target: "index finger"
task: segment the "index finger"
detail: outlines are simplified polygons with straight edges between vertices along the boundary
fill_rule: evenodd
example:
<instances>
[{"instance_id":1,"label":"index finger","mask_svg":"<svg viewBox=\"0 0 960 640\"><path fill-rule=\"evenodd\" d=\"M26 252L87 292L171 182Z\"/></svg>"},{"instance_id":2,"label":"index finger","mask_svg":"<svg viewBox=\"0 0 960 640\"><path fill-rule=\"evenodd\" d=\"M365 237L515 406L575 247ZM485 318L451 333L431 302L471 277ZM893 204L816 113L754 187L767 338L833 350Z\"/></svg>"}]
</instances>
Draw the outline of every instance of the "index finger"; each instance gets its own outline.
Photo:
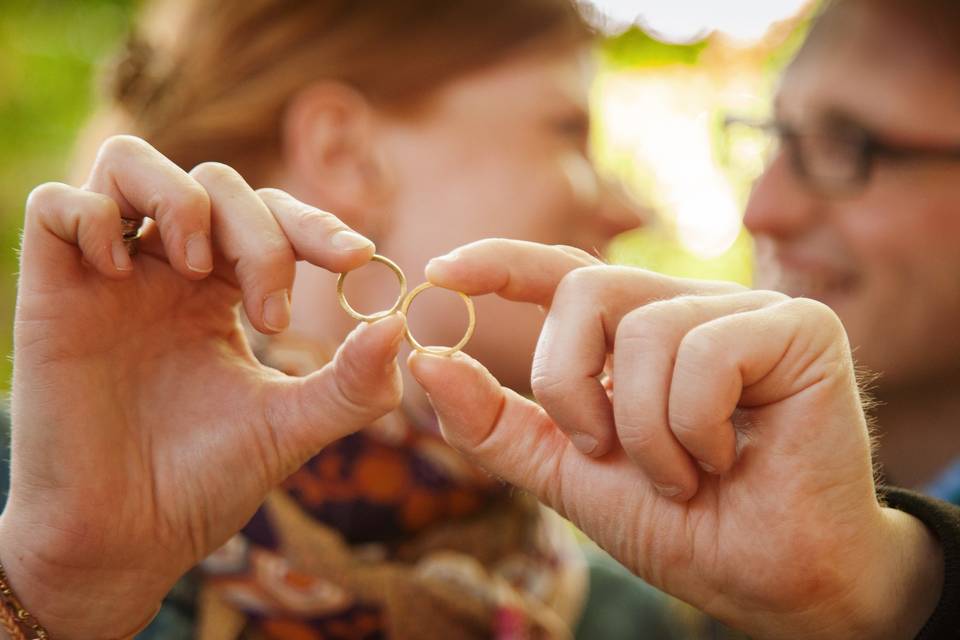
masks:
<instances>
[{"instance_id":1,"label":"index finger","mask_svg":"<svg viewBox=\"0 0 960 640\"><path fill-rule=\"evenodd\" d=\"M581 268L606 266L603 261L580 249L562 245L547 245L526 241L496 238L476 241L430 261L426 268L427 279L439 287L456 290L472 296L494 293L511 301L531 303L546 307L551 306L560 283L573 271ZM604 318L614 330L619 318L640 304L654 300L667 299L681 295L712 295L741 291L747 289L735 283L674 278L639 268L610 266L610 276L592 280L600 290L579 292L588 296L588 302L604 302Z\"/></svg>"},{"instance_id":2,"label":"index finger","mask_svg":"<svg viewBox=\"0 0 960 640\"><path fill-rule=\"evenodd\" d=\"M446 255L429 261L425 272L429 281L437 286L462 292L471 296L495 293L508 300L538 304L545 307L550 305L555 291L562 279L570 272L581 267L599 265L603 262L580 249L559 245L547 245L525 241L501 239L484 239L463 246Z\"/></svg>"}]
</instances>

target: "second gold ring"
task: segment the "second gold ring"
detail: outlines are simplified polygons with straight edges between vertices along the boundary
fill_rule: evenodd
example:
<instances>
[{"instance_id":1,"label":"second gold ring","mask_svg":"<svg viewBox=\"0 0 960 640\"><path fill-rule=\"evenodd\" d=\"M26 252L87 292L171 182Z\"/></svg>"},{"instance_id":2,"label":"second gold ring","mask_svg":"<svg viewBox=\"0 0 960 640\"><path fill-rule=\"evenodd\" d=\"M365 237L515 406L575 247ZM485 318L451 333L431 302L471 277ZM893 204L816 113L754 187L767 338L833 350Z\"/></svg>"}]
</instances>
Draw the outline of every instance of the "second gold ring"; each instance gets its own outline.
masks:
<instances>
[{"instance_id":1,"label":"second gold ring","mask_svg":"<svg viewBox=\"0 0 960 640\"><path fill-rule=\"evenodd\" d=\"M399 280L400 292L395 304L389 309L371 314L363 314L355 310L347 301L344 291L344 283L349 272L340 273L337 283L337 293L339 302L342 308L353 318L365 322L374 322L395 313L399 310L406 316L413 301L418 295L435 285L428 282L421 284L408 294L405 274L396 263L385 257L378 254L373 256L372 260L384 264L392 270ZM467 308L468 316L468 326L464 335L458 343L452 347L424 347L413 337L408 324L405 328L405 337L412 347L420 352L434 355L449 356L461 350L471 339L475 329L476 317L473 301L468 295L458 291L454 291L464 302Z\"/></svg>"},{"instance_id":2,"label":"second gold ring","mask_svg":"<svg viewBox=\"0 0 960 640\"><path fill-rule=\"evenodd\" d=\"M467 295L458 291L454 291L464 302L467 308L468 316L468 326L464 335L458 343L452 347L426 347L422 345L413 337L408 323L405 330L407 340L417 351L432 355L449 356L461 350L469 341L474 333L476 322L475 308L472 299ZM410 292L403 301L401 311L407 317L409 308L416 296L435 285L429 282L425 282Z\"/></svg>"}]
</instances>

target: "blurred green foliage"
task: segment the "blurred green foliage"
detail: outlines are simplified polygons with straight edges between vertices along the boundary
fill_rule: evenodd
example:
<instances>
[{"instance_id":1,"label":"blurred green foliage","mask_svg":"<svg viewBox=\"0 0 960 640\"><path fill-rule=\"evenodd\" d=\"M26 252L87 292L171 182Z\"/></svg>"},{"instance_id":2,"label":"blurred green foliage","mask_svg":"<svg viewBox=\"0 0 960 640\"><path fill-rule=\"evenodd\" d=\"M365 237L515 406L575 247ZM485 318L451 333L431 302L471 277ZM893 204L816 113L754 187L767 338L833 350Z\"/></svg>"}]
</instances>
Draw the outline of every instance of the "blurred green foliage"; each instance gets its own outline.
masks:
<instances>
[{"instance_id":1,"label":"blurred green foliage","mask_svg":"<svg viewBox=\"0 0 960 640\"><path fill-rule=\"evenodd\" d=\"M32 187L46 181L64 179L74 137L95 106L96 90L95 76L98 63L115 48L128 27L133 8L131 0L0 0L0 353L11 353L13 306L15 297L17 249L25 199ZM9 387L10 362L8 357L0 360L0 390Z\"/></svg>"},{"instance_id":2,"label":"blurred green foliage","mask_svg":"<svg viewBox=\"0 0 960 640\"><path fill-rule=\"evenodd\" d=\"M690 44L675 44L662 42L652 37L636 26L608 39L603 43L601 50L605 65L614 68L646 68L679 64L695 65L708 44L705 40Z\"/></svg>"},{"instance_id":3,"label":"blurred green foliage","mask_svg":"<svg viewBox=\"0 0 960 640\"><path fill-rule=\"evenodd\" d=\"M747 285L752 284L754 267L752 237L743 227L731 246L720 256L703 258L688 250L680 240L674 220L662 215L658 221L639 230L622 235L611 246L607 257L611 262L640 267L679 277L730 280ZM665 43L657 40L638 27L633 27L616 36L608 38L601 46L601 58L604 69L620 72L680 69L702 65L711 45L709 36L700 41L684 44ZM737 115L755 116L767 114L775 88L776 80L803 42L815 13L809 10L793 23L782 42L765 53L759 71L765 88L757 97L762 113L741 113ZM611 150L614 145L603 137L612 135L601 128L594 141L604 167L615 175L626 174L641 198L656 191L656 179L637 165L633 158L620 156ZM753 180L760 174L755 166L743 172L740 166L726 173L741 205L745 205ZM723 133L723 117L727 113L717 112L710 115L716 139L715 153L722 154L725 141Z\"/></svg>"}]
</instances>

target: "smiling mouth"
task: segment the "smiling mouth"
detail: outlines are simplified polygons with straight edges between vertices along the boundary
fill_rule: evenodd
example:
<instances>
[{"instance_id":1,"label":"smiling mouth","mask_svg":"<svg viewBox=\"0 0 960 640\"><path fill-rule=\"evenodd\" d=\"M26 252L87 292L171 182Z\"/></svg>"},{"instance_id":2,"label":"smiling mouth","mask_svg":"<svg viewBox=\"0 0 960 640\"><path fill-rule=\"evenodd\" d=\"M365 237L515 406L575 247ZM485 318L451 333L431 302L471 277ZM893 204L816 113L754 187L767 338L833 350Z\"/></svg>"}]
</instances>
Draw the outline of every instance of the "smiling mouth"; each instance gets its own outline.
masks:
<instances>
[{"instance_id":1,"label":"smiling mouth","mask_svg":"<svg viewBox=\"0 0 960 640\"><path fill-rule=\"evenodd\" d=\"M856 289L859 283L859 278L853 274L819 273L810 271L781 268L775 282L776 289L792 297L806 297L828 303L852 294Z\"/></svg>"}]
</instances>

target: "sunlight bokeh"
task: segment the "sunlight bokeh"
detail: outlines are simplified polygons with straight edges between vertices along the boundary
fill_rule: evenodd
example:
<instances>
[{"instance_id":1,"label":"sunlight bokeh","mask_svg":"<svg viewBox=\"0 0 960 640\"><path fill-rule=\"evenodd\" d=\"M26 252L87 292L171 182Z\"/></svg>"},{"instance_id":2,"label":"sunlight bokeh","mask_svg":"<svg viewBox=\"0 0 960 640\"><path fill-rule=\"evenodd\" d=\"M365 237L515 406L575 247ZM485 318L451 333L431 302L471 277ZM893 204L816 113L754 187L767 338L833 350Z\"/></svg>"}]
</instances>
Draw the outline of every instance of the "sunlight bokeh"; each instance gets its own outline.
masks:
<instances>
[{"instance_id":1,"label":"sunlight bokeh","mask_svg":"<svg viewBox=\"0 0 960 640\"><path fill-rule=\"evenodd\" d=\"M729 0L722 2L711 0L675 0L669 3L658 0L593 0L593 4L608 20L608 27L615 30L634 24L642 24L648 31L669 42L682 43L696 41L713 32L719 32L744 45L749 45L763 38L773 24L794 17L808 4L809 0Z\"/></svg>"}]
</instances>

